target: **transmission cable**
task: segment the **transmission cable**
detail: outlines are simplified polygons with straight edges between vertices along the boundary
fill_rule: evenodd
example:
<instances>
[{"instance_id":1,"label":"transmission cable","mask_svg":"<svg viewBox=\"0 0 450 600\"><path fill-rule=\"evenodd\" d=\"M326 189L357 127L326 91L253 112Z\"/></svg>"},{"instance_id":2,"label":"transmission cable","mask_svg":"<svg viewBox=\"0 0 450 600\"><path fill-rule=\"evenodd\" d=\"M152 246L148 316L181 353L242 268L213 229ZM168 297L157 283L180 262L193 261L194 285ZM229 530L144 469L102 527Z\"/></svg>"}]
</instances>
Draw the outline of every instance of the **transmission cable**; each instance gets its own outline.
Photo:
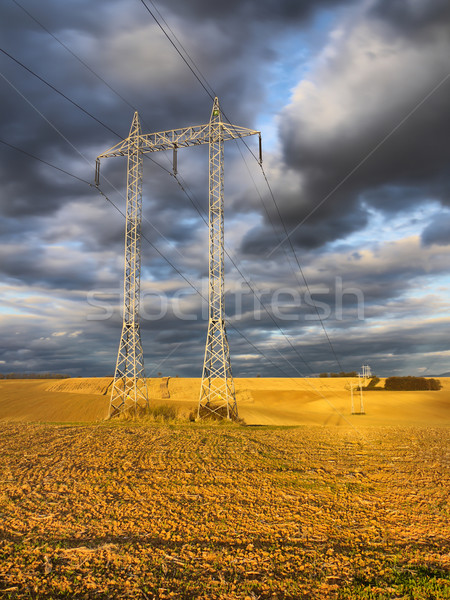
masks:
<instances>
[{"instance_id":1,"label":"transmission cable","mask_svg":"<svg viewBox=\"0 0 450 600\"><path fill-rule=\"evenodd\" d=\"M9 143L2 139L0 139L0 143L1 143L10 148L22 153L27 156L36 160L71 177L76 179L88 185L94 185L82 178L59 167L45 160L34 155L29 152Z\"/></svg>"},{"instance_id":2,"label":"transmission cable","mask_svg":"<svg viewBox=\"0 0 450 600\"><path fill-rule=\"evenodd\" d=\"M289 237L277 203L263 166L246 142L241 137L241 140L258 163L260 167L271 197L274 204L282 226L289 243L292 252L308 293L311 298L310 288L303 270L299 261L293 245ZM201 85L210 98L214 100L214 97L191 66L185 57L176 45L153 12L148 7L144 0L140 0L146 9L158 25L161 30L192 73ZM341 371L343 371L342 366L326 329L322 318L315 302L313 305L335 360ZM202 78L206 83L210 90L214 91L212 87L203 75L189 54L176 37L158 10L158 13L172 34L178 42L189 59L195 66ZM224 111L222 109L222 113L228 122L231 123Z\"/></svg>"},{"instance_id":3,"label":"transmission cable","mask_svg":"<svg viewBox=\"0 0 450 600\"><path fill-rule=\"evenodd\" d=\"M122 139L120 135L92 114L59 90L47 81L10 54L1 48L0 51L37 78L80 110L103 126L116 136ZM134 110L134 107L129 103L100 76L53 34L36 18L15 0L11 0L20 8L32 19L60 44L86 68L103 82L109 89L115 93L129 106ZM280 331L286 338L293 350L297 353L299 357L312 372L311 368L302 356L297 351L273 317L265 305L258 296L250 283L239 268L236 263L226 251L228 257L245 282L251 290L271 319ZM152 5L169 30L204 80L207 83L197 66L152 1L150 0ZM181 183L175 175L155 161L153 161L170 174L174 176L183 192L184 192L206 224L208 224ZM170 41L170 38L148 7L142 2ZM181 57L182 56L174 44L171 42ZM208 87L214 92L209 84ZM246 143L247 148L250 149Z\"/></svg>"},{"instance_id":4,"label":"transmission cable","mask_svg":"<svg viewBox=\"0 0 450 600\"><path fill-rule=\"evenodd\" d=\"M36 23L44 30L58 43L77 60L96 77L115 94L128 106L134 111L137 109L129 102L115 89L103 78L97 73L81 58L74 52L63 42L46 27L33 15L26 9L16 0L10 0L15 4L24 12Z\"/></svg>"},{"instance_id":5,"label":"transmission cable","mask_svg":"<svg viewBox=\"0 0 450 600\"><path fill-rule=\"evenodd\" d=\"M170 43L174 48L181 58L205 91L212 100L214 100L214 96L207 88L199 76L183 55L176 45L167 33L157 18L153 13L146 3L145 0L141 0L141 2L145 8L155 21Z\"/></svg>"},{"instance_id":6,"label":"transmission cable","mask_svg":"<svg viewBox=\"0 0 450 600\"><path fill-rule=\"evenodd\" d=\"M279 219L284 231L300 273L302 277L310 298L311 296L310 289L303 270L301 266L294 248L292 241L289 236L283 219L274 195L263 166L260 165L261 170L265 180L272 199L277 211ZM316 310L316 313L333 355L342 373L344 370L336 353L333 345L326 329L318 308L314 302L313 305Z\"/></svg>"},{"instance_id":7,"label":"transmission cable","mask_svg":"<svg viewBox=\"0 0 450 600\"><path fill-rule=\"evenodd\" d=\"M35 77L51 89L85 114L94 120L120 139L124 139L123 137L106 124L69 97L58 89L53 85L24 64L2 48L0 48L0 52L1 52L32 75ZM170 175L170 171L151 157L147 155L144 155L153 163Z\"/></svg>"},{"instance_id":8,"label":"transmission cable","mask_svg":"<svg viewBox=\"0 0 450 600\"><path fill-rule=\"evenodd\" d=\"M174 32L161 13L153 1L154 0L149 0L150 3L174 38L183 51L185 55L190 62L193 67L196 71L198 75L209 89L211 93L209 95L211 99L214 99L217 95L212 87L203 75L195 62ZM151 14L160 27L161 26L156 18ZM164 32L167 38L169 36Z\"/></svg>"},{"instance_id":9,"label":"transmission cable","mask_svg":"<svg viewBox=\"0 0 450 600\"><path fill-rule=\"evenodd\" d=\"M93 119L116 136L123 139L120 135L103 122L70 98L9 53L0 48L0 51L35 77L84 113ZM265 305L257 295L249 282L245 277L227 251L227 255L246 283L265 310L274 323L286 339L291 347L298 355L308 368L312 369L294 347L289 339L275 320L268 310ZM291 241L289 238L277 204L263 167L258 161L276 208L299 269L304 281L309 294L310 294L309 287L299 262ZM212 97L210 93L192 68L188 63L155 16L145 3L145 0L140 0L157 23L168 39L190 69L210 97ZM339 360L335 352L318 310L318 307L314 304L319 319L330 346L341 371L343 370ZM169 170L150 157L147 157L151 160L166 172L172 174ZM248 145L244 142L246 146L255 158L256 158ZM15 0L12 1L22 8ZM189 55L182 45L183 50ZM179 186L184 190L183 185ZM85 65L91 71L89 67ZM48 30L44 27L47 32Z\"/></svg>"},{"instance_id":10,"label":"transmission cable","mask_svg":"<svg viewBox=\"0 0 450 600\"><path fill-rule=\"evenodd\" d=\"M8 147L24 154L31 158L78 180L93 188L125 218L127 217L124 212L101 190L99 186L81 178L72 173L62 169L51 163L42 159L7 142L0 140L4 144ZM283 374L285 377L291 379L298 387L298 382L292 377L279 365L272 360L264 351L259 348L237 327L225 316L225 323L235 331L259 354L269 363ZM141 236L171 267L206 303L207 299L201 292L164 254L143 234ZM322 392L318 389L308 380L307 381L309 386L330 405L331 408L346 420L340 411L334 407ZM297 374L304 378L304 374L284 356L281 353L278 348L275 348L278 353L294 370ZM353 424L349 423L354 428Z\"/></svg>"},{"instance_id":11,"label":"transmission cable","mask_svg":"<svg viewBox=\"0 0 450 600\"><path fill-rule=\"evenodd\" d=\"M0 52L1 52L13 61L35 77L80 110L115 135L120 138L122 137L107 125L88 111L82 107L76 102L67 96L50 83L36 73L31 69L25 65L6 51L0 47Z\"/></svg>"},{"instance_id":12,"label":"transmission cable","mask_svg":"<svg viewBox=\"0 0 450 600\"><path fill-rule=\"evenodd\" d=\"M138 109L128 101L122 95L91 67L77 54L56 36L32 14L26 9L16 0L10 0L13 2L20 8L35 22L69 53L82 65L117 96L121 100L130 108L134 111ZM139 110L141 121L150 129L142 116L141 112Z\"/></svg>"},{"instance_id":13,"label":"transmission cable","mask_svg":"<svg viewBox=\"0 0 450 600\"><path fill-rule=\"evenodd\" d=\"M261 298L254 289L254 284L251 279L245 276L241 269L236 263L226 248L224 248L225 253L228 258L260 304L276 327L285 338L292 349L295 353L310 371L313 372L312 368L298 350L291 342L288 336L280 326ZM198 205L191 195L187 193L182 184L178 179L176 175L174 176L182 190L183 190L194 208L207 227L209 227L208 221L201 211Z\"/></svg>"}]
</instances>

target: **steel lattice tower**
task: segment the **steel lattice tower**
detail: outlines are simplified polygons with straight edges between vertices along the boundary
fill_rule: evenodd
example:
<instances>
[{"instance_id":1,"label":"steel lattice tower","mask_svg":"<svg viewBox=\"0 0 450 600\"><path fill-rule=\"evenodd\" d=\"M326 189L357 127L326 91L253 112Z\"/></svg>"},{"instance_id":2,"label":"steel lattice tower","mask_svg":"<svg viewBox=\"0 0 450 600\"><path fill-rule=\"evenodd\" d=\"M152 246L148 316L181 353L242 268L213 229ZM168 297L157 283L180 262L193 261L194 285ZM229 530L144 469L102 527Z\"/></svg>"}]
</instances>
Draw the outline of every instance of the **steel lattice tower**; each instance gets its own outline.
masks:
<instances>
[{"instance_id":1,"label":"steel lattice tower","mask_svg":"<svg viewBox=\"0 0 450 600\"><path fill-rule=\"evenodd\" d=\"M113 385L111 394L109 416L113 417L121 412L130 405L137 409L137 405L148 406L148 395L145 375L143 351L141 341L139 319L141 252L142 185L143 163L143 156L141 146L141 128L138 113L135 112L128 138L124 140L128 159L127 178L127 189L125 245L123 326L119 345ZM109 152L99 156L97 160L111 156Z\"/></svg>"},{"instance_id":2,"label":"steel lattice tower","mask_svg":"<svg viewBox=\"0 0 450 600\"><path fill-rule=\"evenodd\" d=\"M225 322L224 293L224 141L221 116L217 97L214 102L210 120L209 141L209 314L208 327L198 411L198 418L214 414L233 420L237 419L238 413Z\"/></svg>"},{"instance_id":3,"label":"steel lattice tower","mask_svg":"<svg viewBox=\"0 0 450 600\"><path fill-rule=\"evenodd\" d=\"M124 293L124 319L110 404L110 416L114 416L130 403L148 405L147 389L139 325L141 220L142 210L142 166L144 154L173 149L174 171L176 176L176 157L178 148L209 144L209 321L198 415L216 413L231 419L237 417L237 408L224 320L224 234L223 223L224 141L255 135L260 136L260 132L222 122L218 99L215 98L210 122L206 124L142 135L138 116L135 112L129 136L96 158L96 182L98 187L101 158L128 156L128 161Z\"/></svg>"}]
</instances>

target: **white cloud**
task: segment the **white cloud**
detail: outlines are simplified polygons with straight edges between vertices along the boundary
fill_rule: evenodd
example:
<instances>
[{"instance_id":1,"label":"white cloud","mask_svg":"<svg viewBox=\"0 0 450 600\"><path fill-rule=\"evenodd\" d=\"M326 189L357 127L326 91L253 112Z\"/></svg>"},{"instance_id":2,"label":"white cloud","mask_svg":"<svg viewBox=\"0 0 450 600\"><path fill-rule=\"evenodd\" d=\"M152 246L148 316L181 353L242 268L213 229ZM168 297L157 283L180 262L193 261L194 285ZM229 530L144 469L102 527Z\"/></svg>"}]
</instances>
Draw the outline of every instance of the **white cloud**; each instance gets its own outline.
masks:
<instances>
[{"instance_id":1,"label":"white cloud","mask_svg":"<svg viewBox=\"0 0 450 600\"><path fill-rule=\"evenodd\" d=\"M330 138L355 136L359 137L369 128L377 125L379 120L395 111L400 118L405 116L424 95L424 91L429 92L448 71L448 58L450 47L448 39L431 39L429 43L417 44L393 34L382 24L363 18L359 23L349 21L344 31L340 30L339 35L332 35L329 43L320 54L308 78L300 81L294 90L291 101L281 115L290 123L298 123L298 134L321 146ZM400 119L396 118L385 126L395 126ZM380 140L383 132L377 130Z\"/></svg>"},{"instance_id":2,"label":"white cloud","mask_svg":"<svg viewBox=\"0 0 450 600\"><path fill-rule=\"evenodd\" d=\"M83 332L84 331L80 330L78 331L77 331L70 333L68 337L73 338L75 338L82 334Z\"/></svg>"}]
</instances>

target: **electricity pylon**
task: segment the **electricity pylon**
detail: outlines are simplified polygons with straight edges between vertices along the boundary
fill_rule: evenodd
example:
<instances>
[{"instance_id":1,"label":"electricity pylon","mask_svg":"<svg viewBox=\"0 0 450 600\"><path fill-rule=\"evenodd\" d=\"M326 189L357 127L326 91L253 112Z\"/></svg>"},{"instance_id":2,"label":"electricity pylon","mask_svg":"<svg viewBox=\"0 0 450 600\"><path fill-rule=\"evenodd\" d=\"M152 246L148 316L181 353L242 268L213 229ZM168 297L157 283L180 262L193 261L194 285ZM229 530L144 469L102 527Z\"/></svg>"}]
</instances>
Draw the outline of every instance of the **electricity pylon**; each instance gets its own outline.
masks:
<instances>
[{"instance_id":1,"label":"electricity pylon","mask_svg":"<svg viewBox=\"0 0 450 600\"><path fill-rule=\"evenodd\" d=\"M358 383L354 384L350 382L351 400L351 415L365 415L363 400L363 387L371 377L371 371L370 366L366 365L362 365L362 371L358 375ZM359 388L360 394L360 406L359 411L355 411L354 398L354 390Z\"/></svg>"},{"instance_id":2,"label":"electricity pylon","mask_svg":"<svg viewBox=\"0 0 450 600\"><path fill-rule=\"evenodd\" d=\"M142 163L144 154L173 149L173 168L175 176L177 171L177 148L209 144L209 237L210 243L209 278L209 323L198 413L202 412L201 407L208 413L222 413L225 406L227 418L237 418L237 409L224 321L224 264L223 191L224 168L223 145L225 141L260 134L260 132L222 122L218 99L215 97L210 123L148 134L141 134L138 114L135 113L129 136L96 158L96 182L98 186L101 158L128 156L127 222L126 228L123 326L110 405L110 416L117 414L130 402L148 404L148 400L139 325L140 273L140 236L142 205Z\"/></svg>"},{"instance_id":3,"label":"electricity pylon","mask_svg":"<svg viewBox=\"0 0 450 600\"><path fill-rule=\"evenodd\" d=\"M125 243L123 323L110 401L109 418L117 415L130 405L136 410L138 405L148 406L148 394L144 366L144 360L140 334L139 315L140 292L141 241L142 193L143 157L141 146L141 128L138 113L135 112L128 138L121 142L122 154L128 156ZM110 150L97 157L96 168L96 183L99 184L99 159L117 155Z\"/></svg>"},{"instance_id":4,"label":"electricity pylon","mask_svg":"<svg viewBox=\"0 0 450 600\"><path fill-rule=\"evenodd\" d=\"M209 311L208 328L197 417L217 415L232 420L237 420L238 414L234 384L231 367L229 347L226 332L224 298L224 151L225 131L217 98L215 98L209 126ZM260 134L255 131L247 130L246 135Z\"/></svg>"}]
</instances>

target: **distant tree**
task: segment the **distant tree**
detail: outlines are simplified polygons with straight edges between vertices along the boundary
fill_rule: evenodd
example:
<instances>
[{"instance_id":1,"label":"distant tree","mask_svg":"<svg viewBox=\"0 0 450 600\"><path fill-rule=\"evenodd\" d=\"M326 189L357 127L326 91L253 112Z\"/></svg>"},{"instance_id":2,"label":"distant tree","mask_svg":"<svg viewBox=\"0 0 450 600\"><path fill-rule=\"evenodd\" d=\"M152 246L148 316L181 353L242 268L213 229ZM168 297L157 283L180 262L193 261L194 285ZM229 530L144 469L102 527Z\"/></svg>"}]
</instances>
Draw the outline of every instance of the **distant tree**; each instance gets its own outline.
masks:
<instances>
[{"instance_id":1,"label":"distant tree","mask_svg":"<svg viewBox=\"0 0 450 600\"><path fill-rule=\"evenodd\" d=\"M429 385L429 389L435 391L442 389L442 385L440 381L434 378L430 378L428 379L427 380Z\"/></svg>"},{"instance_id":2,"label":"distant tree","mask_svg":"<svg viewBox=\"0 0 450 600\"><path fill-rule=\"evenodd\" d=\"M356 371L346 372L342 371L338 373L330 373L328 376L328 373L322 373L318 376L320 377L324 377L324 378L328 377L339 378L354 377L358 377L358 373Z\"/></svg>"},{"instance_id":3,"label":"distant tree","mask_svg":"<svg viewBox=\"0 0 450 600\"><path fill-rule=\"evenodd\" d=\"M320 373L319 376L319 378L328 378L328 373Z\"/></svg>"},{"instance_id":4,"label":"distant tree","mask_svg":"<svg viewBox=\"0 0 450 600\"><path fill-rule=\"evenodd\" d=\"M435 391L440 390L442 386L439 380L431 378L429 379L422 377L407 376L403 377L390 377L385 380L385 389L392 391L418 391L431 390Z\"/></svg>"}]
</instances>

